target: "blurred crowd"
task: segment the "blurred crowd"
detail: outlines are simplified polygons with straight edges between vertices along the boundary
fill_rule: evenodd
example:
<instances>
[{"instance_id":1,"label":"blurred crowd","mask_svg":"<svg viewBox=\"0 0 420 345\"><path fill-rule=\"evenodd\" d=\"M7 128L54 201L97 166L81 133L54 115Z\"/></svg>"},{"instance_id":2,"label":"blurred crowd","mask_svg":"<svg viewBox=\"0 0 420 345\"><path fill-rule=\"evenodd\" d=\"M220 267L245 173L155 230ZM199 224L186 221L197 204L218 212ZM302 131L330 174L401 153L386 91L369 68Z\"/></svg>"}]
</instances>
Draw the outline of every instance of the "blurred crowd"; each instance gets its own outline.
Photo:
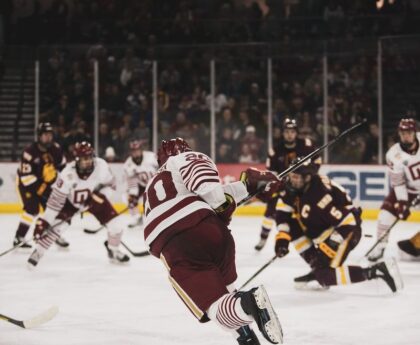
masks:
<instances>
[{"instance_id":1,"label":"blurred crowd","mask_svg":"<svg viewBox=\"0 0 420 345\"><path fill-rule=\"evenodd\" d=\"M395 1L285 0L221 0L215 1L125 0L36 0L14 1L2 0L3 24L14 28L12 36L5 38L13 43L50 45L37 51L41 62L41 119L47 119L55 124L59 141L69 153L73 144L82 139L93 140L94 60L99 62L99 154L111 161L123 161L128 153L128 143L132 138L143 139L151 148L153 105L153 61L158 60L157 84L158 140L180 135L187 139L192 147L210 153L210 59L216 60L216 87L215 91L217 162L259 163L266 160L268 133L267 56L272 56L273 103L273 144L281 139L281 123L286 116L296 118L299 124L299 136L310 138L321 145L324 138L324 102L322 54L295 54L290 46L302 39L336 39L350 50L353 40L388 34L412 33L420 29L415 23L419 16L420 0ZM330 163L378 163L378 127L376 123L376 52L363 50L355 54L331 55L328 61L327 134L330 139L365 117L370 125L337 148L340 154L330 154ZM257 42L271 42L279 43L279 50L270 55ZM386 62L393 68L405 64L404 57L397 56ZM386 145L391 145L393 138L392 134L384 139ZM84 46L60 46L69 43L85 43ZM314 50L315 41L311 41L310 49ZM242 46L234 46L234 42L241 42ZM230 44L229 49L222 44Z\"/></svg>"}]
</instances>

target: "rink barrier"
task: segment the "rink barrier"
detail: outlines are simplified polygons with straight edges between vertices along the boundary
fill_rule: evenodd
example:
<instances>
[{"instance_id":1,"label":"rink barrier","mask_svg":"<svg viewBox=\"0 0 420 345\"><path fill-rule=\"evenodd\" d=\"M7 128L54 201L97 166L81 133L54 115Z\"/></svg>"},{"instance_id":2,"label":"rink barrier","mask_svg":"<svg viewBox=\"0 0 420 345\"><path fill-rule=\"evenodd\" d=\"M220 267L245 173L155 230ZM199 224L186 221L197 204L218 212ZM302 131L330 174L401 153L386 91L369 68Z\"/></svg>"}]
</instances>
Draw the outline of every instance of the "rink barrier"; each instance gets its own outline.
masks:
<instances>
[{"instance_id":1,"label":"rink barrier","mask_svg":"<svg viewBox=\"0 0 420 345\"><path fill-rule=\"evenodd\" d=\"M263 216L265 209L265 205L245 205L247 206L242 206L237 209L234 214L236 216L254 216L259 217ZM22 206L18 203L4 203L0 205L0 213L22 213ZM362 215L362 220L376 220L380 209L364 209ZM420 222L420 211L412 211L408 221L416 222ZM118 212L120 212L126 208L126 204L120 203L113 204Z\"/></svg>"}]
</instances>

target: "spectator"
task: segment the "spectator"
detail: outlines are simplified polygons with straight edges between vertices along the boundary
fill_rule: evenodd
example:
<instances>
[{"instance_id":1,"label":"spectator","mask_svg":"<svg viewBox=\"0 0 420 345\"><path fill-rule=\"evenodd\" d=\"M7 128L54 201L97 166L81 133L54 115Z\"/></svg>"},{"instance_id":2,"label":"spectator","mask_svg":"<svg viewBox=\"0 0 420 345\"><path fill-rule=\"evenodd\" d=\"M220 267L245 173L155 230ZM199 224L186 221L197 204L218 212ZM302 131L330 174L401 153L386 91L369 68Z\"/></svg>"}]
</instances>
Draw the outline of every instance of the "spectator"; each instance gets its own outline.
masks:
<instances>
[{"instance_id":1,"label":"spectator","mask_svg":"<svg viewBox=\"0 0 420 345\"><path fill-rule=\"evenodd\" d=\"M256 136L256 130L254 126L250 125L246 127L245 134L241 141L241 155L243 155L242 159L248 160L250 155L252 162L261 162L264 155L262 151L263 147L263 140Z\"/></svg>"},{"instance_id":2,"label":"spectator","mask_svg":"<svg viewBox=\"0 0 420 345\"><path fill-rule=\"evenodd\" d=\"M98 151L100 157L104 157L105 153L105 151L108 147L112 146L113 142L112 137L109 131L109 127L107 123L101 123L99 127L99 136L98 140L99 144Z\"/></svg>"},{"instance_id":3,"label":"spectator","mask_svg":"<svg viewBox=\"0 0 420 345\"><path fill-rule=\"evenodd\" d=\"M378 164L378 148L379 128L377 124L378 123L370 123L369 126L369 132L368 136L366 140L366 148L365 148L361 162L364 164Z\"/></svg>"},{"instance_id":4,"label":"spectator","mask_svg":"<svg viewBox=\"0 0 420 345\"><path fill-rule=\"evenodd\" d=\"M119 162L124 161L127 156L129 147L128 148L129 140L129 134L128 129L124 126L119 127L119 128L115 138L114 138L112 147L113 146L115 148L116 158Z\"/></svg>"}]
</instances>

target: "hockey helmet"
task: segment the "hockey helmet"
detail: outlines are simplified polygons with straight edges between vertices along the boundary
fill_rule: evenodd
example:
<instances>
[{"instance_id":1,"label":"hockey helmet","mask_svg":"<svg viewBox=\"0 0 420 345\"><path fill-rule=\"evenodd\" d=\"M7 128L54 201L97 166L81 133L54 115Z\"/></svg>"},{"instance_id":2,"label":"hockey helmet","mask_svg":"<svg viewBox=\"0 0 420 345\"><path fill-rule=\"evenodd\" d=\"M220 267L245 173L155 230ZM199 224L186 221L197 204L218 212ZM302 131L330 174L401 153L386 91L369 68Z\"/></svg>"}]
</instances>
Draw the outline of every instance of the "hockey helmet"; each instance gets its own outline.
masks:
<instances>
[{"instance_id":1,"label":"hockey helmet","mask_svg":"<svg viewBox=\"0 0 420 345\"><path fill-rule=\"evenodd\" d=\"M37 128L38 142L38 143L45 148L48 148L52 146L54 140L53 135L53 127L50 122L40 122ZM43 136L41 135L45 133L51 133L51 135L49 136Z\"/></svg>"},{"instance_id":2,"label":"hockey helmet","mask_svg":"<svg viewBox=\"0 0 420 345\"><path fill-rule=\"evenodd\" d=\"M289 129L293 129L297 131L298 130L297 121L295 119L288 117L286 118L285 118L282 125L282 129L284 130Z\"/></svg>"},{"instance_id":3,"label":"hockey helmet","mask_svg":"<svg viewBox=\"0 0 420 345\"><path fill-rule=\"evenodd\" d=\"M291 172L287 180L286 185L286 189L293 194L297 194L302 193L302 191L306 189L312 178L312 176L317 174L317 169L315 164L309 159L304 162L298 168ZM302 160L302 157L292 160L291 166L298 163Z\"/></svg>"},{"instance_id":4,"label":"hockey helmet","mask_svg":"<svg viewBox=\"0 0 420 345\"><path fill-rule=\"evenodd\" d=\"M40 122L37 128L38 137L39 136L44 133L50 132L53 133L53 127L50 122Z\"/></svg>"},{"instance_id":5,"label":"hockey helmet","mask_svg":"<svg viewBox=\"0 0 420 345\"><path fill-rule=\"evenodd\" d=\"M192 151L192 150L188 144L183 138L177 137L178 138L167 140L169 141L163 140L162 141L160 147L158 151L158 160L159 166L161 166L166 163L169 157L178 155L179 154L185 152Z\"/></svg>"},{"instance_id":6,"label":"hockey helmet","mask_svg":"<svg viewBox=\"0 0 420 345\"><path fill-rule=\"evenodd\" d=\"M143 149L144 141L136 139L134 139L129 142L129 147L131 152L130 154L134 163L138 165L141 163L143 155Z\"/></svg>"},{"instance_id":7,"label":"hockey helmet","mask_svg":"<svg viewBox=\"0 0 420 345\"><path fill-rule=\"evenodd\" d=\"M74 151L74 155L76 163L76 169L78 173L81 178L85 178L90 175L93 171L94 167L94 151L92 145L86 141L84 141L75 143Z\"/></svg>"},{"instance_id":8,"label":"hockey helmet","mask_svg":"<svg viewBox=\"0 0 420 345\"><path fill-rule=\"evenodd\" d=\"M412 118L404 118L400 120L398 128L401 131L416 131L416 121Z\"/></svg>"}]
</instances>

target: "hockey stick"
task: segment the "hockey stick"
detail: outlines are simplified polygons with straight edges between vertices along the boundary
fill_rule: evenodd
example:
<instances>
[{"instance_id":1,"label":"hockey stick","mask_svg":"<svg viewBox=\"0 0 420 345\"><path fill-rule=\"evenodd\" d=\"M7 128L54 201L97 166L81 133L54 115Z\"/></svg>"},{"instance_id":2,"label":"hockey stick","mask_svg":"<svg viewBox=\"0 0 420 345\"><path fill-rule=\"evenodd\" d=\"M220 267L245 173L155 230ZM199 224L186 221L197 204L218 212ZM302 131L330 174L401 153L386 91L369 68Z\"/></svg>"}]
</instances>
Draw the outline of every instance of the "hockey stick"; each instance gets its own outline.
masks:
<instances>
[{"instance_id":1,"label":"hockey stick","mask_svg":"<svg viewBox=\"0 0 420 345\"><path fill-rule=\"evenodd\" d=\"M79 210L69 217L57 223L52 225L45 230L45 232L46 232L68 221L76 215L82 212L83 214L83 209L79 209ZM32 241L33 239L34 238L27 239L29 240L24 241L17 245L12 247L5 251L1 253L0 252L0 257L5 255L11 252ZM108 185L98 184L98 185L93 191L94 193L99 191L105 187L109 186Z\"/></svg>"},{"instance_id":2,"label":"hockey stick","mask_svg":"<svg viewBox=\"0 0 420 345\"><path fill-rule=\"evenodd\" d=\"M363 119L363 120L349 128L341 133L336 137L327 143L321 146L299 160L299 161L277 175L278 180L282 179L290 173L296 170L308 160L312 158L322 151L329 147L333 145L354 130L367 122L367 119ZM245 198L239 202L237 206L243 205L256 195L260 193L264 190L266 186L262 186L262 187L258 189L255 193L250 194Z\"/></svg>"},{"instance_id":3,"label":"hockey stick","mask_svg":"<svg viewBox=\"0 0 420 345\"><path fill-rule=\"evenodd\" d=\"M401 219L397 217L391 225L387 230L374 244L366 253L364 256L364 257L368 257L368 256L377 246L380 243L387 237L393 228ZM420 201L420 194L410 202L409 208L416 206Z\"/></svg>"},{"instance_id":4,"label":"hockey stick","mask_svg":"<svg viewBox=\"0 0 420 345\"><path fill-rule=\"evenodd\" d=\"M134 257L142 257L150 255L150 252L146 250L147 251L136 252L132 251L122 240L121 242L122 246Z\"/></svg>"},{"instance_id":5,"label":"hockey stick","mask_svg":"<svg viewBox=\"0 0 420 345\"><path fill-rule=\"evenodd\" d=\"M244 283L242 285L238 290L241 290L250 282L264 270L270 265L277 259L277 255L276 255L272 258L266 263L256 272Z\"/></svg>"},{"instance_id":6,"label":"hockey stick","mask_svg":"<svg viewBox=\"0 0 420 345\"><path fill-rule=\"evenodd\" d=\"M17 320L2 314L0 314L0 320L3 320L11 323L23 328L28 329L32 328L37 327L49 321L56 316L59 310L57 306L52 306L54 307L51 307L47 310L30 319L24 320Z\"/></svg>"},{"instance_id":7,"label":"hockey stick","mask_svg":"<svg viewBox=\"0 0 420 345\"><path fill-rule=\"evenodd\" d=\"M84 228L83 231L88 234L95 234L97 233L106 227L105 225L102 225L96 229L90 229ZM126 207L116 216L118 216L126 212L126 211L130 208Z\"/></svg>"}]
</instances>

